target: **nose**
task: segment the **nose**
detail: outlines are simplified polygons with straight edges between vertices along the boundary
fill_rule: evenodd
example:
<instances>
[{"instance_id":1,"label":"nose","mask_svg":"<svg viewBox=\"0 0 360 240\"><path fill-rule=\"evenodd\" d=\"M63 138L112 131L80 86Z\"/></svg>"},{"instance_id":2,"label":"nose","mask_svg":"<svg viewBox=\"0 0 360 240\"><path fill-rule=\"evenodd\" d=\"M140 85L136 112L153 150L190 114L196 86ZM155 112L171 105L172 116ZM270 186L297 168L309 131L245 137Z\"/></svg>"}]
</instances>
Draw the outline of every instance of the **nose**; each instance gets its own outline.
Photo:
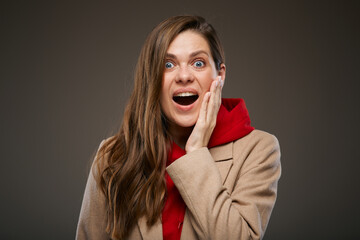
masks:
<instances>
[{"instance_id":1,"label":"nose","mask_svg":"<svg viewBox=\"0 0 360 240\"><path fill-rule=\"evenodd\" d=\"M177 83L181 83L185 84L186 83L193 82L194 80L194 75L191 69L189 69L189 66L183 66L179 67L176 77L176 81Z\"/></svg>"}]
</instances>

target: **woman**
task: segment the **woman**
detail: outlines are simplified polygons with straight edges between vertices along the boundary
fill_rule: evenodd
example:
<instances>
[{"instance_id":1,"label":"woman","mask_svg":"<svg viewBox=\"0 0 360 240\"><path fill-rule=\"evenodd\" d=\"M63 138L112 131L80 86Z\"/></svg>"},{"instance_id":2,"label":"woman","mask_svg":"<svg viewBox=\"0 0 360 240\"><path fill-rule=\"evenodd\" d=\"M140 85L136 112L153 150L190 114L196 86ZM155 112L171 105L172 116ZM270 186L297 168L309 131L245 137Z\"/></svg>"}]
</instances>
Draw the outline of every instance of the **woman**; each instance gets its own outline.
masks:
<instances>
[{"instance_id":1,"label":"woman","mask_svg":"<svg viewBox=\"0 0 360 240\"><path fill-rule=\"evenodd\" d=\"M243 99L220 99L226 71L223 49L213 27L200 17L194 16L178 16L167 19L161 23L150 33L140 53L135 74L135 86L125 111L120 131L114 136L102 142L92 167L86 188L77 230L77 239L256 239L263 237L273 207L276 199L277 183L280 176L280 155L278 142L274 136L250 127L250 120Z\"/></svg>"}]
</instances>

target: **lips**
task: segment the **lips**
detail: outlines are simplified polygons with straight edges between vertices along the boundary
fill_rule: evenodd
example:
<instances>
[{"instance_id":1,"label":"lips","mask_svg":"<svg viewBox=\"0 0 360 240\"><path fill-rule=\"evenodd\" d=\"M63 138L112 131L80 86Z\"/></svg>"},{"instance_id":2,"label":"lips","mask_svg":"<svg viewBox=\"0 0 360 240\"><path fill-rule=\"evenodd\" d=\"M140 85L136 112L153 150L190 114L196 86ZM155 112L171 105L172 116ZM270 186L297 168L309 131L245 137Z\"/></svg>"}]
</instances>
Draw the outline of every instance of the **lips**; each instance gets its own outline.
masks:
<instances>
[{"instance_id":1,"label":"lips","mask_svg":"<svg viewBox=\"0 0 360 240\"><path fill-rule=\"evenodd\" d=\"M173 93L173 100L178 104L183 106L187 106L192 104L197 100L199 96L195 89L179 89Z\"/></svg>"}]
</instances>

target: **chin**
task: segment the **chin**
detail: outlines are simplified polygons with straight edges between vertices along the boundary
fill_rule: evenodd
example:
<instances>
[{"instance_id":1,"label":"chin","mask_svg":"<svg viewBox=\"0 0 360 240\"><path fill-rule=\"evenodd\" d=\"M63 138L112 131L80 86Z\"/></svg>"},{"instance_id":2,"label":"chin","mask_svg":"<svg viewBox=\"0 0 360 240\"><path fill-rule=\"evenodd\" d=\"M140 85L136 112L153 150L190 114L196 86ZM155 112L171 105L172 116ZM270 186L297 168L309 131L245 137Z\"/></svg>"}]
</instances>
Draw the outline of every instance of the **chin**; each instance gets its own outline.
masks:
<instances>
[{"instance_id":1,"label":"chin","mask_svg":"<svg viewBox=\"0 0 360 240\"><path fill-rule=\"evenodd\" d=\"M192 127L196 124L198 117L198 115L196 115L191 116L180 116L175 118L173 122L177 125L181 127L188 128L188 127Z\"/></svg>"}]
</instances>

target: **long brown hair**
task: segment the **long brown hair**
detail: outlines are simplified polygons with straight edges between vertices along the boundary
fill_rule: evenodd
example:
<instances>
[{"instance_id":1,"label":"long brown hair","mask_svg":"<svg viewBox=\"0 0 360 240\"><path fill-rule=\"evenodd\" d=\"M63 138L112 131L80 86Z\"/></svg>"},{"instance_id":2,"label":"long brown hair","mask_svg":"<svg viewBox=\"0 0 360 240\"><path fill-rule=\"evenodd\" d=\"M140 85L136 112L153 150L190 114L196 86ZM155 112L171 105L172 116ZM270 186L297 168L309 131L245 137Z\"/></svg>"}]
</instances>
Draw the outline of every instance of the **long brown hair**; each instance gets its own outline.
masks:
<instances>
[{"instance_id":1,"label":"long brown hair","mask_svg":"<svg viewBox=\"0 0 360 240\"><path fill-rule=\"evenodd\" d=\"M219 71L220 64L225 62L223 50L214 28L201 17L197 16L176 16L167 19L154 28L147 38L142 48L137 64L134 77L135 85L131 96L125 110L122 124L118 133L106 141L99 150L96 160L96 166L94 174L98 185L106 197L107 221L107 231L113 239L122 239L126 238L140 217L146 216L148 226L153 225L160 217L166 194L166 185L164 177L166 160L171 136L167 133L167 121L160 107L160 97L166 52L173 39L180 33L186 30L196 31L206 39L210 47L212 56Z\"/></svg>"}]
</instances>

